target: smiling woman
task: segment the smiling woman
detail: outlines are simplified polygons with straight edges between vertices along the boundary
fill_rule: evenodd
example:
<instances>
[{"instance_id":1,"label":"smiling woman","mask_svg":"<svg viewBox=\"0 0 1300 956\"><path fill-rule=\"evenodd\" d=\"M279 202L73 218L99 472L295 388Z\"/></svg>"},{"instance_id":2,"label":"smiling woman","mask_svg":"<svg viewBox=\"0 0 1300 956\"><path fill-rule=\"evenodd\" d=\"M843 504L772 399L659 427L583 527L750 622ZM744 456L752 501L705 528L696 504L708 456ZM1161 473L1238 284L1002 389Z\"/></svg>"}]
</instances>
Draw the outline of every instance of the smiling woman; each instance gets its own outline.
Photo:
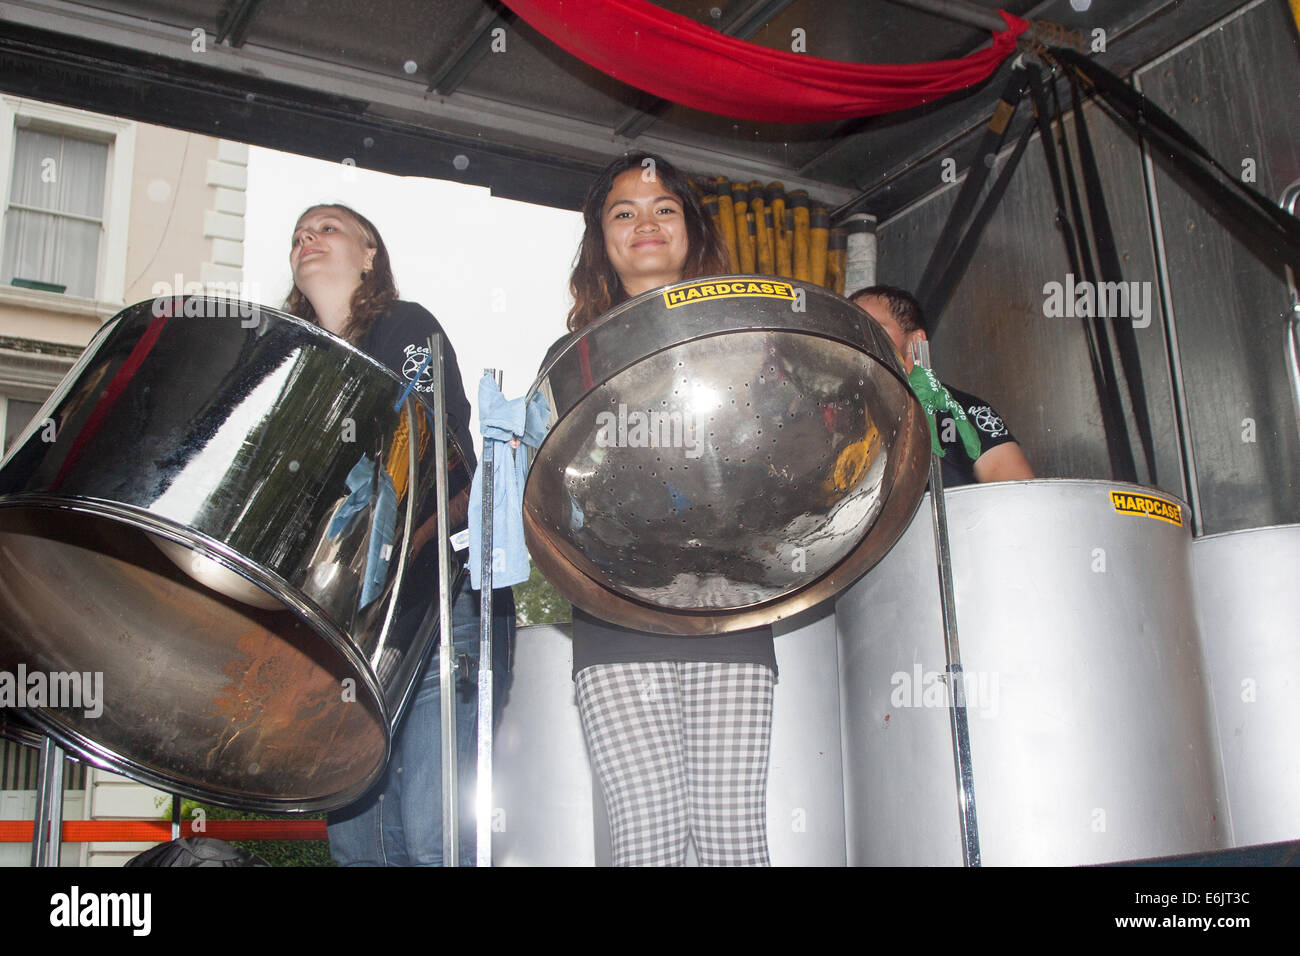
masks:
<instances>
[{"instance_id":1,"label":"smiling woman","mask_svg":"<svg viewBox=\"0 0 1300 956\"><path fill-rule=\"evenodd\" d=\"M666 191L657 177L644 175L646 171L633 169L621 173L614 181L604 204L605 251L627 295L631 297L676 281L684 269L688 243L681 199Z\"/></svg>"},{"instance_id":2,"label":"smiling woman","mask_svg":"<svg viewBox=\"0 0 1300 956\"><path fill-rule=\"evenodd\" d=\"M643 633L573 609L573 670L579 711L592 762L609 810L614 865L683 865L691 840L703 865L767 865L766 793L776 661L770 627L710 637L680 637ZM570 330L582 330L613 306L658 287L728 271L723 242L690 182L666 161L651 154L632 153L610 165L590 188L584 208L586 228L571 281L575 302L569 317ZM688 458L699 453L689 442L683 452ZM552 345L548 361L569 339Z\"/></svg>"},{"instance_id":3,"label":"smiling woman","mask_svg":"<svg viewBox=\"0 0 1300 956\"><path fill-rule=\"evenodd\" d=\"M728 258L723 244L695 189L684 175L661 157L639 152L626 155L606 168L591 186L583 209L584 231L570 285L574 303L568 318L568 329L576 332L616 305L647 290L681 280L728 272Z\"/></svg>"}]
</instances>

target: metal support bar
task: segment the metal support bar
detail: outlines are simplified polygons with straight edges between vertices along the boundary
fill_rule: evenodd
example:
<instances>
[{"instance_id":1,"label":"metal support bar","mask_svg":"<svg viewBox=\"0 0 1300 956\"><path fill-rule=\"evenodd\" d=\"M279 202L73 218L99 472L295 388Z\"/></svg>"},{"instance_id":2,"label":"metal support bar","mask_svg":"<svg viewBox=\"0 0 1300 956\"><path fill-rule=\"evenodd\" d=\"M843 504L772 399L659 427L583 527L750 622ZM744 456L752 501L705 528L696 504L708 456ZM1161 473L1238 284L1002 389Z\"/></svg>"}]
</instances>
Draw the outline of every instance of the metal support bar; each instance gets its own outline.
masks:
<instances>
[{"instance_id":1,"label":"metal support bar","mask_svg":"<svg viewBox=\"0 0 1300 956\"><path fill-rule=\"evenodd\" d=\"M1290 308L1284 315L1285 341L1288 369L1298 426L1300 423L1300 289L1297 285L1296 269L1299 265L1287 263L1284 268L1290 296ZM1296 212L1297 203L1300 199L1300 180L1295 180L1283 192L1278 205L1294 216Z\"/></svg>"},{"instance_id":2,"label":"metal support bar","mask_svg":"<svg viewBox=\"0 0 1300 956\"><path fill-rule=\"evenodd\" d=\"M439 581L439 648L440 670L443 844L443 866L459 866L459 822L455 690L456 679L451 614L451 573L447 548L450 536L448 516L448 495L444 356L442 335L434 335L430 341L434 413L434 429L437 508L437 546Z\"/></svg>"},{"instance_id":3,"label":"metal support bar","mask_svg":"<svg viewBox=\"0 0 1300 956\"><path fill-rule=\"evenodd\" d=\"M454 92L488 52L492 41L492 34L495 29L508 27L511 15L508 10L504 13L494 5L484 9L475 23L462 40L433 75L426 90L445 97Z\"/></svg>"},{"instance_id":4,"label":"metal support bar","mask_svg":"<svg viewBox=\"0 0 1300 956\"><path fill-rule=\"evenodd\" d=\"M36 817L34 822L31 863L32 867L58 867L60 862L62 819L64 755L62 748L49 737L43 736L40 747L39 772L36 795Z\"/></svg>"},{"instance_id":5,"label":"metal support bar","mask_svg":"<svg viewBox=\"0 0 1300 956\"><path fill-rule=\"evenodd\" d=\"M945 671L948 683L950 725L952 736L963 859L967 867L978 867L981 862L964 680L958 637L951 559L940 457L932 452L930 459L930 488L932 517L945 643L946 667ZM913 362L925 368L930 368L928 341L912 342Z\"/></svg>"},{"instance_id":6,"label":"metal support bar","mask_svg":"<svg viewBox=\"0 0 1300 956\"><path fill-rule=\"evenodd\" d=\"M477 867L491 866L492 819L493 675L493 588L494 442L484 439L481 467L482 481L482 502L480 544L480 642L478 680L476 806ZM503 381L503 373L485 368L485 374L493 374L499 389Z\"/></svg>"},{"instance_id":7,"label":"metal support bar","mask_svg":"<svg viewBox=\"0 0 1300 956\"><path fill-rule=\"evenodd\" d=\"M228 40L231 47L236 48L242 47L246 38L262 0L243 0L232 14L222 22L215 43L220 44Z\"/></svg>"},{"instance_id":8,"label":"metal support bar","mask_svg":"<svg viewBox=\"0 0 1300 956\"><path fill-rule=\"evenodd\" d=\"M894 3L977 28L1002 33L1008 27L997 12L964 0L889 0ZM1049 21L1031 20L1032 41L1055 46L1066 46L1083 53L1090 52L1087 41L1082 33ZM1031 43L1031 36L1025 35L1019 40L1023 44Z\"/></svg>"},{"instance_id":9,"label":"metal support bar","mask_svg":"<svg viewBox=\"0 0 1300 956\"><path fill-rule=\"evenodd\" d=\"M1195 538L1204 532L1201 502L1185 381L1182 365L1175 311L1165 245L1165 228L1163 223L1151 144L1145 137L1138 136L1150 233L1161 300L1171 399L1175 416L1185 497L1190 505L1192 534ZM1141 77L1135 73L1132 80L1135 89L1141 92Z\"/></svg>"}]
</instances>

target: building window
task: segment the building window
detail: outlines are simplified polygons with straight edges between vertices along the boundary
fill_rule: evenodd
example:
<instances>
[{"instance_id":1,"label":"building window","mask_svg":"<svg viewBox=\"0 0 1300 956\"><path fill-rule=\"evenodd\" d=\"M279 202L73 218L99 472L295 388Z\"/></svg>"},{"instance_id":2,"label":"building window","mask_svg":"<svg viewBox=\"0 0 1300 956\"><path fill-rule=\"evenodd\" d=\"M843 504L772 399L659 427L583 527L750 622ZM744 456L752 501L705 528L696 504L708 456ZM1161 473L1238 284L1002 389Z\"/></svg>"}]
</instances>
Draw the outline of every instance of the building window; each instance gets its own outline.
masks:
<instances>
[{"instance_id":1,"label":"building window","mask_svg":"<svg viewBox=\"0 0 1300 956\"><path fill-rule=\"evenodd\" d=\"M27 426L40 408L42 403L21 400L0 394L0 428L3 432L3 447L0 452L7 453L14 442Z\"/></svg>"},{"instance_id":2,"label":"building window","mask_svg":"<svg viewBox=\"0 0 1300 956\"><path fill-rule=\"evenodd\" d=\"M8 203L4 218L3 260L0 266L0 282L58 292L84 298L95 298L105 200L108 145L55 131L28 128L15 130L13 161Z\"/></svg>"},{"instance_id":3,"label":"building window","mask_svg":"<svg viewBox=\"0 0 1300 956\"><path fill-rule=\"evenodd\" d=\"M135 124L118 118L10 97L0 97L0 203L4 222L0 234L0 298L31 303L31 296L57 296L121 305L125 289L125 263L134 155Z\"/></svg>"}]
</instances>

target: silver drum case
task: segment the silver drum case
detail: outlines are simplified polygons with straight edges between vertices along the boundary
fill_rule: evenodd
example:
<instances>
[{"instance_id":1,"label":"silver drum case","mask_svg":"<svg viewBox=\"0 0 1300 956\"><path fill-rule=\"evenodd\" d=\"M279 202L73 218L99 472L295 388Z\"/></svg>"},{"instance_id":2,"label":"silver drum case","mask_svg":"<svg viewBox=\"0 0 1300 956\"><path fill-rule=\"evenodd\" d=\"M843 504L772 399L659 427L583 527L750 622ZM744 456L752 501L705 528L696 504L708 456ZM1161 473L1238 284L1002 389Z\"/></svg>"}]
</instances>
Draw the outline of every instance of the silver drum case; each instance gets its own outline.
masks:
<instances>
[{"instance_id":1,"label":"silver drum case","mask_svg":"<svg viewBox=\"0 0 1300 956\"><path fill-rule=\"evenodd\" d=\"M524 519L530 554L549 580L572 602L604 620L647 631L702 636L770 624L831 597L880 559L906 527L925 487L928 461L928 428L888 338L860 309L828 291L761 276L729 276L679 283L632 299L571 338L542 371L532 391L543 391L552 409L552 429L534 457L525 490Z\"/></svg>"},{"instance_id":2,"label":"silver drum case","mask_svg":"<svg viewBox=\"0 0 1300 956\"><path fill-rule=\"evenodd\" d=\"M1178 504L1155 489L1100 481L1053 480L966 486L946 493L981 851L987 865L1079 865L1217 850L1228 843L1211 706L1193 598L1190 530L1182 507L1180 524L1116 510L1111 491ZM962 865L933 535L928 507L922 509L893 552L837 601L849 861L851 865Z\"/></svg>"},{"instance_id":3,"label":"silver drum case","mask_svg":"<svg viewBox=\"0 0 1300 956\"><path fill-rule=\"evenodd\" d=\"M1300 667L1300 593L1295 584L1296 567L1300 567L1300 524L1237 531L1198 538L1192 544L1198 610L1206 648L1206 660L1213 693L1235 847L1300 839Z\"/></svg>"},{"instance_id":4,"label":"silver drum case","mask_svg":"<svg viewBox=\"0 0 1300 956\"><path fill-rule=\"evenodd\" d=\"M502 811L507 824L493 839L494 864L510 866L575 866L610 865L612 854L608 822L600 789L592 775L578 711L573 698L571 628L567 625L539 625L518 629L514 676L495 739L494 806ZM771 862L778 866L842 866L845 862L843 783L841 772L840 706L836 676L837 649L833 606L829 603L774 625L774 644L781 677L774 689L772 737L767 793L768 840Z\"/></svg>"},{"instance_id":5,"label":"silver drum case","mask_svg":"<svg viewBox=\"0 0 1300 956\"><path fill-rule=\"evenodd\" d=\"M312 810L345 805L366 790L385 764L389 738L433 638L436 554L410 554L410 532L434 514L432 416L399 377L365 354L304 320L245 303L197 297L144 302L123 311L101 330L0 467L0 671L66 675L61 680L102 680L102 707L68 706L68 695L27 713L58 741L136 779L216 803L268 810ZM448 466L468 479L463 456L448 436Z\"/></svg>"}]
</instances>

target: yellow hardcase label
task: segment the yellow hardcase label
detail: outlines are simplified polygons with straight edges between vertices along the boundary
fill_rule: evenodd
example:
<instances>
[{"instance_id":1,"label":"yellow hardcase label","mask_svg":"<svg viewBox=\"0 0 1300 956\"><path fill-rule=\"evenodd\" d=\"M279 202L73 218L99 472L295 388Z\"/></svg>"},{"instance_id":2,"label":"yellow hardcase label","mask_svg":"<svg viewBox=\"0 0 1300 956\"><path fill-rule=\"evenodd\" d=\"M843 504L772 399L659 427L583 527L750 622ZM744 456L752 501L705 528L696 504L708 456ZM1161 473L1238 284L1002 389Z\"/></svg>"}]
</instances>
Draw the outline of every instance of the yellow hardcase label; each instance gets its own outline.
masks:
<instances>
[{"instance_id":1,"label":"yellow hardcase label","mask_svg":"<svg viewBox=\"0 0 1300 956\"><path fill-rule=\"evenodd\" d=\"M663 292L666 307L670 309L709 299L744 297L762 297L782 299L792 301L796 298L793 284L776 281L759 281L753 280L721 281L713 280L698 282Z\"/></svg>"},{"instance_id":2,"label":"yellow hardcase label","mask_svg":"<svg viewBox=\"0 0 1300 956\"><path fill-rule=\"evenodd\" d=\"M1110 491L1110 497L1116 512L1120 514L1143 515L1165 521L1181 527L1183 523L1182 506L1159 497L1122 491Z\"/></svg>"}]
</instances>

